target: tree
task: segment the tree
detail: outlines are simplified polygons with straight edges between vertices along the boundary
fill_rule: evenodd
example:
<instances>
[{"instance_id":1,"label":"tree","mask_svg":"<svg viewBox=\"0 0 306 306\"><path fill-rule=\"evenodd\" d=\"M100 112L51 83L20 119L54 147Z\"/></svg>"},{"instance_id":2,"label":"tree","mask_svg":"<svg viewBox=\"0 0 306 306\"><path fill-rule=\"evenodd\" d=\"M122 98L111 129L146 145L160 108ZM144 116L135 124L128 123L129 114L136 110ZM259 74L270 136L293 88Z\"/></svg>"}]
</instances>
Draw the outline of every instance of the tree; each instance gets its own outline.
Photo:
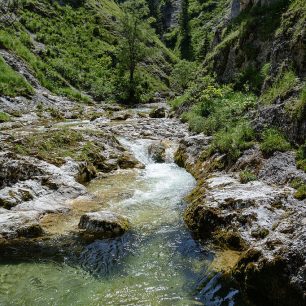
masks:
<instances>
[{"instance_id":1,"label":"tree","mask_svg":"<svg viewBox=\"0 0 306 306\"><path fill-rule=\"evenodd\" d=\"M144 1L129 1L124 3L123 8L123 15L120 21L120 31L121 37L118 48L119 70L121 75L121 79L125 77L126 71L128 74L128 79L127 84L123 99L125 102L132 103L137 103L137 86L138 84L135 76L137 68L140 62L143 61L148 54L148 48L145 43L147 39L146 34L150 33L148 25L143 21L148 15L148 9ZM121 82L123 86L125 87L125 82Z\"/></svg>"},{"instance_id":2,"label":"tree","mask_svg":"<svg viewBox=\"0 0 306 306\"><path fill-rule=\"evenodd\" d=\"M174 67L171 74L170 79L171 88L180 93L183 93L188 87L191 81L194 80L197 69L197 64L194 62L190 62L186 60L182 60L177 63Z\"/></svg>"},{"instance_id":3,"label":"tree","mask_svg":"<svg viewBox=\"0 0 306 306\"><path fill-rule=\"evenodd\" d=\"M191 38L189 24L189 11L188 13L189 1L187 0L182 0L181 8L180 21L180 35L181 33L180 50L182 59L191 59L192 57Z\"/></svg>"},{"instance_id":4,"label":"tree","mask_svg":"<svg viewBox=\"0 0 306 306\"><path fill-rule=\"evenodd\" d=\"M205 32L202 43L201 44L197 53L197 59L200 60L204 60L206 56L209 51L210 45L210 41L207 32Z\"/></svg>"}]
</instances>

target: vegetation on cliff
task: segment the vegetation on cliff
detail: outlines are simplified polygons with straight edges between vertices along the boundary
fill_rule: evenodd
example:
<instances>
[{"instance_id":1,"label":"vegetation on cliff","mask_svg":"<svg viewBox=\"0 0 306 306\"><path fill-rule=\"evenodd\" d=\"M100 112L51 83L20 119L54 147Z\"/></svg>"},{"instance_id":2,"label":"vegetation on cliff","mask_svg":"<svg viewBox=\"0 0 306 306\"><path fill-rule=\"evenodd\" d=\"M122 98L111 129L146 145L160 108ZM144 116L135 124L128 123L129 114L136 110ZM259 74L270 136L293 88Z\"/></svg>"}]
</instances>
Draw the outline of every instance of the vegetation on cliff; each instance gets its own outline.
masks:
<instances>
[{"instance_id":1,"label":"vegetation on cliff","mask_svg":"<svg viewBox=\"0 0 306 306\"><path fill-rule=\"evenodd\" d=\"M205 47L205 55L197 56L199 65L197 71L188 80L187 90L172 101L172 106L182 114L182 119L188 122L191 130L214 136L210 151L227 155L227 162L234 162L242 153L246 149L256 142L262 143L260 147L265 154L270 154L277 150L282 151L291 149L289 142L295 146L302 145L305 140L305 46L305 25L306 7L304 2L298 0L286 1L278 0L269 5L250 4L236 17L230 14L227 3L221 1L218 5L211 5L209 14L205 10L202 26L190 20L192 37L199 36ZM190 16L197 16L193 13L195 5L191 0L189 7ZM279 120L273 119L274 114L280 111ZM263 116L268 109L272 112L270 116ZM204 1L207 6L211 1ZM205 23L206 17L210 22Z\"/></svg>"}]
</instances>

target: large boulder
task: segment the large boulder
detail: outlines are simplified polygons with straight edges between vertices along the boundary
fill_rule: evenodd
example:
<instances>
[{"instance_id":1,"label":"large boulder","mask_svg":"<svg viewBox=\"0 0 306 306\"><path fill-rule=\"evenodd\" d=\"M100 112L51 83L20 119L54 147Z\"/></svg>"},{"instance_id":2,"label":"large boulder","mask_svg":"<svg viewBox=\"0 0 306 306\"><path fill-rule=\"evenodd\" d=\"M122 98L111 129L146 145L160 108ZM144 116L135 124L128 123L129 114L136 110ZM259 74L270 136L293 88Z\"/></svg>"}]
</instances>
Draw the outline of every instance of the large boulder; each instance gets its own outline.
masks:
<instances>
[{"instance_id":1,"label":"large boulder","mask_svg":"<svg viewBox=\"0 0 306 306\"><path fill-rule=\"evenodd\" d=\"M119 215L113 212L107 211L101 211L95 212L87 213L81 216L80 221L78 226L80 230L81 236L86 240L91 240L107 238L113 238L124 234L128 230L129 226L129 222L127 218Z\"/></svg>"},{"instance_id":2,"label":"large boulder","mask_svg":"<svg viewBox=\"0 0 306 306\"><path fill-rule=\"evenodd\" d=\"M252 298L256 305L305 305L306 280L305 276L306 266L306 253L305 249L306 235L305 229L306 219L305 201L298 201L292 197L293 190L289 187L270 185L263 181L254 181L243 184L233 175L214 172L208 179L200 181L197 187L189 197L190 204L185 212L185 220L188 226L195 236L204 239L211 239L222 247L242 251L242 255L232 272L235 279L239 281L243 290ZM262 177L272 176L276 179L268 182L279 182L279 176L275 174L276 170L268 167ZM285 168L279 163L280 174Z\"/></svg>"},{"instance_id":3,"label":"large boulder","mask_svg":"<svg viewBox=\"0 0 306 306\"><path fill-rule=\"evenodd\" d=\"M162 118L166 117L166 109L163 107L158 107L156 108L155 108L150 112L149 117L152 118Z\"/></svg>"},{"instance_id":4,"label":"large boulder","mask_svg":"<svg viewBox=\"0 0 306 306\"><path fill-rule=\"evenodd\" d=\"M40 214L35 211L25 211L21 212L13 211L7 212L4 210L0 210L0 238L10 239L22 237L30 238L42 236L43 231L39 223L39 218Z\"/></svg>"},{"instance_id":5,"label":"large boulder","mask_svg":"<svg viewBox=\"0 0 306 306\"><path fill-rule=\"evenodd\" d=\"M166 156L166 145L161 142L154 142L156 143L152 143L148 148L148 153L151 159L152 158L155 162L159 163L161 163L165 162Z\"/></svg>"}]
</instances>

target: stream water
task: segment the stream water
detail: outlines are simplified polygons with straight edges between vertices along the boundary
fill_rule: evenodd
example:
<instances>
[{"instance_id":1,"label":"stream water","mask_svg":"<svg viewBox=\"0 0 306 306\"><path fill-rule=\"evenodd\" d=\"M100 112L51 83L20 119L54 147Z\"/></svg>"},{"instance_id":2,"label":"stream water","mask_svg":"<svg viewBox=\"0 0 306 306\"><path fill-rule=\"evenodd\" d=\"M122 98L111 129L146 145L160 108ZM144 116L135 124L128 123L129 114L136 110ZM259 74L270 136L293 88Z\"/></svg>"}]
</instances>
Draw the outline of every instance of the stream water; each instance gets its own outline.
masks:
<instances>
[{"instance_id":1,"label":"stream water","mask_svg":"<svg viewBox=\"0 0 306 306\"><path fill-rule=\"evenodd\" d=\"M123 171L104 179L94 180L87 189L102 200L105 193L110 196L104 208L127 216L132 223L132 231L117 239L99 240L87 246L77 258L68 258L62 263L47 261L5 263L0 265L0 305L205 305L209 306L226 305L239 305L235 301L237 291L220 283L218 274L211 272L208 268L215 254L202 247L193 239L183 223L182 215L185 204L183 198L195 185L195 180L190 174L170 161L163 164L154 163L148 156L147 149L149 142L145 140L129 141L121 139L122 143L130 149L141 162L145 164L145 169L134 171Z\"/></svg>"}]
</instances>

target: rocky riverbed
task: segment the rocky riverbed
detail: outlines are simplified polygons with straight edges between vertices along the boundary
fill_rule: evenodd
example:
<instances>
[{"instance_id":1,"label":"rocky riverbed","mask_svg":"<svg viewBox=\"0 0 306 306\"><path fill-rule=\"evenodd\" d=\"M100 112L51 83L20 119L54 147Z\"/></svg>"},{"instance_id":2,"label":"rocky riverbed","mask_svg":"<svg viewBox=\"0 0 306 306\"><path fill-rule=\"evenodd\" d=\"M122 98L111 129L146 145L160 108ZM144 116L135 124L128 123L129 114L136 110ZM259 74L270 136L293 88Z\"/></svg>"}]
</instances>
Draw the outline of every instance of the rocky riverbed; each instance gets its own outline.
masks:
<instances>
[{"instance_id":1,"label":"rocky riverbed","mask_svg":"<svg viewBox=\"0 0 306 306\"><path fill-rule=\"evenodd\" d=\"M51 121L48 117L48 110L43 111L41 117L37 117L35 110L14 118L11 122L0 124L1 134L0 171L1 181L0 200L1 212L0 233L2 241L23 237L32 237L45 236L46 232L40 221L50 214L69 214L71 207L71 200L80 197L91 199L84 184L96 177L121 169L138 168L144 167L118 139L125 137L132 139L143 138L152 139L152 144L159 143L162 139L170 141L188 135L187 128L176 119L164 118L149 118L149 109L142 107L131 110L124 110L117 106L103 108L99 106L87 106L82 119L71 119L67 118L66 110L62 107L57 110L62 114L61 119ZM152 105L151 111L159 107ZM93 112L97 118L92 118ZM27 122L26 118L33 118Z\"/></svg>"},{"instance_id":2,"label":"rocky riverbed","mask_svg":"<svg viewBox=\"0 0 306 306\"><path fill-rule=\"evenodd\" d=\"M174 151L176 162L194 175L198 182L197 186L187 198L190 203L185 212L185 222L194 235L205 244L210 243L222 251L212 265L216 271L226 271L258 305L285 305L303 305L306 291L305 243L306 239L306 202L293 198L294 191L289 184L294 178L306 182L306 174L297 169L293 153L275 153L271 158L265 158L256 147L249 150L229 169L222 167L222 156L216 155L205 159L205 149L212 139L203 135L191 135L186 125L174 118L165 104L139 106L133 109L125 109L117 105L78 105L38 91L48 102L41 104L35 101L26 108L26 100L14 101L9 98L1 98L1 107L11 115L11 121L0 124L1 135L0 162L0 242L3 257L20 256L25 249L25 244L30 245L25 253L29 256L33 252L41 251L42 244L49 251L48 245L52 245L52 255L79 245L79 240L88 243L96 238L119 236L127 230L129 221L126 217L107 212L107 199L102 200L86 188L90 181L108 177L123 170L130 169L130 178L135 177L144 166L139 152L131 149L129 140L145 139L149 142L147 150L152 159L158 163L169 162ZM246 170L252 170L256 177L249 181L244 181L239 173ZM130 195L118 193L111 196L126 198Z\"/></svg>"}]
</instances>

